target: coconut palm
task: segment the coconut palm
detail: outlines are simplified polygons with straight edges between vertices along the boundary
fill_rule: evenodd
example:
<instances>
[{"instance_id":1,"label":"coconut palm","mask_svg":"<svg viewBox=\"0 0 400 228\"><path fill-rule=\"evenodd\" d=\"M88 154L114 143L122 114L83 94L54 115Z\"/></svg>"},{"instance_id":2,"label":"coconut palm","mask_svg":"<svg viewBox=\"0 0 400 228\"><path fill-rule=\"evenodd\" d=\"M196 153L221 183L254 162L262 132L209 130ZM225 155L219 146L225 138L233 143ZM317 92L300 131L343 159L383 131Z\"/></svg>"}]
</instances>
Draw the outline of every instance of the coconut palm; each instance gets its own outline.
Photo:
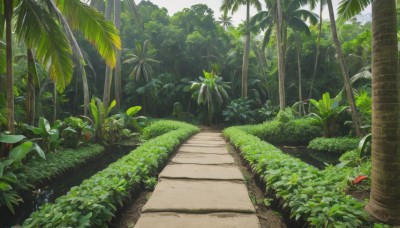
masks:
<instances>
[{"instance_id":1,"label":"coconut palm","mask_svg":"<svg viewBox=\"0 0 400 228\"><path fill-rule=\"evenodd\" d=\"M115 28L104 20L102 16L95 10L79 0L64 1L60 0L26 0L24 1L4 1L4 10L6 18L7 69L8 129L13 131L14 119L14 106L13 81L11 53L11 18L14 12L16 14L15 27L15 32L18 38L25 43L26 47L30 49L37 60L47 68L50 78L56 82L58 91L63 91L66 86L70 83L73 71L73 63L71 58L72 50L76 50L77 44L71 30L75 29L80 31L86 39L90 41L97 49L108 65L114 67L116 60L116 50L120 48L120 40ZM84 60L82 55L77 54L80 63L84 66ZM3 31L4 24L0 22L0 31ZM12 3L17 3L15 10Z\"/></svg>"},{"instance_id":2,"label":"coconut palm","mask_svg":"<svg viewBox=\"0 0 400 228\"><path fill-rule=\"evenodd\" d=\"M225 29L227 29L233 26L232 21L232 17L230 16L228 16L228 12L227 11L223 11L225 12L219 17L217 22Z\"/></svg>"},{"instance_id":3,"label":"coconut palm","mask_svg":"<svg viewBox=\"0 0 400 228\"><path fill-rule=\"evenodd\" d=\"M225 12L231 11L232 13L236 12L241 5L246 5L246 10L245 33L245 37L246 35L245 41L243 58L242 71L242 89L241 94L242 98L246 98L247 97L248 71L249 63L250 41L250 7L251 5L255 7L258 11L261 10L261 5L259 1L257 0L223 0L223 2L221 6L221 10Z\"/></svg>"},{"instance_id":4,"label":"coconut palm","mask_svg":"<svg viewBox=\"0 0 400 228\"><path fill-rule=\"evenodd\" d=\"M154 73L153 67L155 64L159 64L160 62L156 60L151 58L151 54L148 52L148 48L149 42L147 39L142 45L140 42L136 42L136 47L133 54L128 54L124 62L124 64L129 64L132 68L129 74L131 78L136 80L138 81L139 79L144 77L146 81L150 80L152 76L153 71Z\"/></svg>"},{"instance_id":5,"label":"coconut palm","mask_svg":"<svg viewBox=\"0 0 400 228\"><path fill-rule=\"evenodd\" d=\"M193 97L197 97L197 101L198 105L206 105L207 109L209 125L211 126L216 106L219 106L223 104L224 100L228 99L228 95L225 89L229 89L228 83L222 81L222 77L220 77L213 72L207 72L203 70L204 77L199 77L200 81L196 82L192 81L191 89L193 92Z\"/></svg>"}]
</instances>

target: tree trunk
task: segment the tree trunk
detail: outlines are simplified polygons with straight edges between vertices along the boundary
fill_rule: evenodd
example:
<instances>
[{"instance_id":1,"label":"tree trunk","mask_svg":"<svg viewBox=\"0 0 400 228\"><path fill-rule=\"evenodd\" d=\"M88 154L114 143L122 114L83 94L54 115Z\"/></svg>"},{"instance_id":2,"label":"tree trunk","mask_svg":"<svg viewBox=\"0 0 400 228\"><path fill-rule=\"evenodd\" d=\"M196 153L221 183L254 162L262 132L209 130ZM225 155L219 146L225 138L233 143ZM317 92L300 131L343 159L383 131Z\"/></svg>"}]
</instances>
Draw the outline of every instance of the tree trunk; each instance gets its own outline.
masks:
<instances>
[{"instance_id":1,"label":"tree trunk","mask_svg":"<svg viewBox=\"0 0 400 228\"><path fill-rule=\"evenodd\" d=\"M6 30L6 85L7 107L7 127L8 131L14 133L14 91L13 93L14 82L12 64L12 33L11 28L12 24L13 4L13 0L4 0L4 11Z\"/></svg>"},{"instance_id":2,"label":"tree trunk","mask_svg":"<svg viewBox=\"0 0 400 228\"><path fill-rule=\"evenodd\" d=\"M331 0L327 0L331 25L331 28L333 39L335 46L342 75L344 81L344 85L349 104L350 104L351 113L354 127L356 132L357 137L361 137L362 133L360 125L360 121L357 109L355 103L354 95L353 92L347 70L343 55L339 41L337 33L335 18L333 10L332 2Z\"/></svg>"},{"instance_id":3,"label":"tree trunk","mask_svg":"<svg viewBox=\"0 0 400 228\"><path fill-rule=\"evenodd\" d=\"M121 104L122 97L121 78L121 53L122 52L118 51L116 58L115 76L114 80L115 92L115 99L117 104L117 108L120 108ZM121 1L119 0L114 0L114 21L115 27L119 30L120 30L120 26L121 6ZM120 35L122 35L121 33L120 31Z\"/></svg>"},{"instance_id":4,"label":"tree trunk","mask_svg":"<svg viewBox=\"0 0 400 228\"><path fill-rule=\"evenodd\" d=\"M308 98L310 100L312 97L312 92L315 80L317 69L319 57L320 51L320 40L322 32L322 26L323 20L322 16L323 8L323 1L320 1L320 15L319 19L320 21L318 31L318 35L316 47L316 57L315 61L314 68L310 90ZM312 106L310 101L308 101L309 103L308 111L310 114L311 110L311 106Z\"/></svg>"},{"instance_id":5,"label":"tree trunk","mask_svg":"<svg viewBox=\"0 0 400 228\"><path fill-rule=\"evenodd\" d=\"M54 81L53 88L53 116L52 121L53 119L53 124L57 119L57 93L56 84Z\"/></svg>"},{"instance_id":6,"label":"tree trunk","mask_svg":"<svg viewBox=\"0 0 400 228\"><path fill-rule=\"evenodd\" d=\"M36 77L36 70L34 57L31 49L28 49L27 52L28 72L27 78L26 99L26 120L27 124L32 125L34 125L35 115L35 88L34 77Z\"/></svg>"},{"instance_id":7,"label":"tree trunk","mask_svg":"<svg viewBox=\"0 0 400 228\"><path fill-rule=\"evenodd\" d=\"M106 107L110 104L110 100L112 79L112 69L107 66L106 67L105 78L103 94L103 102ZM107 0L106 14L105 17L108 20L112 19L111 18L111 14L113 6L114 1L112 0Z\"/></svg>"},{"instance_id":8,"label":"tree trunk","mask_svg":"<svg viewBox=\"0 0 400 228\"><path fill-rule=\"evenodd\" d=\"M372 216L381 221L395 225L400 225L400 127L400 78L398 72L398 60L396 26L396 7L395 0L374 0L372 4L372 93L372 165L372 185L369 204L365 208Z\"/></svg>"},{"instance_id":9,"label":"tree trunk","mask_svg":"<svg viewBox=\"0 0 400 228\"><path fill-rule=\"evenodd\" d=\"M304 110L302 94L302 79L301 66L300 53L301 51L300 42L299 38L297 34L294 34L295 38L296 51L297 55L297 59L298 75L298 79L299 99L299 113L301 117L303 115L305 110Z\"/></svg>"},{"instance_id":10,"label":"tree trunk","mask_svg":"<svg viewBox=\"0 0 400 228\"><path fill-rule=\"evenodd\" d=\"M277 27L276 25L277 31L277 37L278 55L278 59L279 89L279 96L280 110L284 110L286 105L285 102L285 94L284 77L285 77L283 57L284 54L282 48L282 15L281 4L280 0L276 0L278 14L277 15Z\"/></svg>"},{"instance_id":11,"label":"tree trunk","mask_svg":"<svg viewBox=\"0 0 400 228\"><path fill-rule=\"evenodd\" d=\"M248 27L249 26L250 16L250 2L251 1L247 0L247 6L246 4L247 9L246 16L246 33L244 49L243 57L242 74L242 85L241 96L242 98L246 98L248 94L248 70L249 62L250 42L250 31Z\"/></svg>"}]
</instances>

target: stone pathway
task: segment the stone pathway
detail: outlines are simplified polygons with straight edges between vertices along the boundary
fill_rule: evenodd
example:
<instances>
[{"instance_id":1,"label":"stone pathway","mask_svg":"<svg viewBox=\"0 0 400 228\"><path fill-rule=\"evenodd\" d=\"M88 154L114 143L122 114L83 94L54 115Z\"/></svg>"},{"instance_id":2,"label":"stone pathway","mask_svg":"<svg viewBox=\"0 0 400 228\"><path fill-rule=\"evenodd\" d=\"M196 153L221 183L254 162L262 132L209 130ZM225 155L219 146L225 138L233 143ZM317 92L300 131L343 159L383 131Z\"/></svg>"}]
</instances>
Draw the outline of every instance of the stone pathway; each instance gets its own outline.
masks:
<instances>
[{"instance_id":1,"label":"stone pathway","mask_svg":"<svg viewBox=\"0 0 400 228\"><path fill-rule=\"evenodd\" d=\"M142 210L142 214L135 227L140 228L168 228L227 227L242 227L251 228L260 227L259 221L254 208L250 200L244 181L243 177L239 169L234 163L234 159L228 152L226 148L226 143L219 133L214 133L204 132L196 135L183 144L177 154L159 175L159 181L151 197Z\"/></svg>"}]
</instances>

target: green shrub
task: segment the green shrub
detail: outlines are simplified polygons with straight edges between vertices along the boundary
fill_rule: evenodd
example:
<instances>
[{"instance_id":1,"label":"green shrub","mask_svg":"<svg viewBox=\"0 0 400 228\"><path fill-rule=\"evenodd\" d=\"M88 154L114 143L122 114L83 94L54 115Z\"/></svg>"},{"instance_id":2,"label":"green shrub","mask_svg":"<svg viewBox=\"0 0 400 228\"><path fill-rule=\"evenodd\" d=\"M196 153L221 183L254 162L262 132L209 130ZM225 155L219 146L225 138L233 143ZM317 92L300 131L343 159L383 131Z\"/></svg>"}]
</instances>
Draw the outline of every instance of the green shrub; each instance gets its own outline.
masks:
<instances>
[{"instance_id":1,"label":"green shrub","mask_svg":"<svg viewBox=\"0 0 400 228\"><path fill-rule=\"evenodd\" d=\"M308 148L318 152L332 153L340 155L347 151L352 150L357 148L360 140L356 138L340 137L342 138L327 138L321 137L313 140L309 142Z\"/></svg>"},{"instance_id":2,"label":"green shrub","mask_svg":"<svg viewBox=\"0 0 400 228\"><path fill-rule=\"evenodd\" d=\"M56 152L46 153L46 160L38 159L33 159L25 164L26 176L27 181L31 184L35 184L45 182L43 181L49 180L58 176L65 172L67 170L76 167L85 163L90 159L104 152L104 147L97 144L93 144L75 149L63 149Z\"/></svg>"},{"instance_id":3,"label":"green shrub","mask_svg":"<svg viewBox=\"0 0 400 228\"><path fill-rule=\"evenodd\" d=\"M129 198L131 189L138 189L147 182L148 187L153 182L149 177L156 176L158 168L167 161L169 155L185 140L193 134L197 132L198 128L191 125L172 121L160 121L150 127L153 129L157 126L168 132L156 138L150 140L106 168L85 181L80 185L72 188L67 195L60 197L52 204L47 204L41 207L26 220L23 225L25 227L107 227L107 223L111 220L117 210L116 207L122 205L125 200Z\"/></svg>"},{"instance_id":4,"label":"green shrub","mask_svg":"<svg viewBox=\"0 0 400 228\"><path fill-rule=\"evenodd\" d=\"M249 133L258 137L270 143L275 144L290 144L305 145L313 139L322 135L322 128L311 118L305 118L288 121L287 123L283 123L276 120L270 121L259 125L249 126L244 126L240 128L247 129Z\"/></svg>"},{"instance_id":5,"label":"green shrub","mask_svg":"<svg viewBox=\"0 0 400 228\"><path fill-rule=\"evenodd\" d=\"M296 158L290 156L281 152L280 150L252 135L248 131L252 128L248 125L246 128L232 127L224 130L224 134L231 142L236 147L240 150L244 158L250 165L253 171L259 175L265 181L267 190L274 190L276 196L284 201L283 207L290 209L291 217L297 219L302 219L309 222L312 227L359 227L367 223L367 215L364 210L364 205L353 198L345 194L339 184L347 180L348 172L340 172L336 167L330 166L322 172Z\"/></svg>"},{"instance_id":6,"label":"green shrub","mask_svg":"<svg viewBox=\"0 0 400 228\"><path fill-rule=\"evenodd\" d=\"M287 108L284 110L280 110L277 115L277 121L281 122L282 123L287 123L292 120L294 120L294 116L292 112L291 108Z\"/></svg>"},{"instance_id":7,"label":"green shrub","mask_svg":"<svg viewBox=\"0 0 400 228\"><path fill-rule=\"evenodd\" d=\"M77 117L69 117L65 119L64 118L63 124L60 130L61 130L61 136L63 140L63 143L64 147L73 148L75 148L81 145L88 143L94 135L94 129L85 121Z\"/></svg>"},{"instance_id":8,"label":"green shrub","mask_svg":"<svg viewBox=\"0 0 400 228\"><path fill-rule=\"evenodd\" d=\"M182 128L187 128L192 126L192 125L185 123L176 121L168 120L160 120L162 121L157 121L152 124L144 129L143 133L142 138L146 140L151 139L171 131L176 130Z\"/></svg>"},{"instance_id":9,"label":"green shrub","mask_svg":"<svg viewBox=\"0 0 400 228\"><path fill-rule=\"evenodd\" d=\"M250 124L255 122L256 112L252 110L251 106L253 102L252 100L244 99L235 99L237 100L232 100L230 103L223 112L224 120L226 122L230 124L242 125L243 124Z\"/></svg>"}]
</instances>

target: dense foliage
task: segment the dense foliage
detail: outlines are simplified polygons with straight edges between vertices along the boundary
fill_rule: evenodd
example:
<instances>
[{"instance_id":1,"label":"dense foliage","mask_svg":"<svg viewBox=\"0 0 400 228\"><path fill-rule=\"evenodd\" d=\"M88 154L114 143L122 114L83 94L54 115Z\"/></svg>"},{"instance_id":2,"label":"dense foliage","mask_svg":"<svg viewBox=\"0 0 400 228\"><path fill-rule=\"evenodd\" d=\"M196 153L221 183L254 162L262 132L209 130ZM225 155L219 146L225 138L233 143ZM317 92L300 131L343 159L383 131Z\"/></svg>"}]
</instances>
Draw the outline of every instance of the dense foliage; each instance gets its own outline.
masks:
<instances>
[{"instance_id":1,"label":"dense foliage","mask_svg":"<svg viewBox=\"0 0 400 228\"><path fill-rule=\"evenodd\" d=\"M232 127L225 130L224 135L230 140L233 145L239 149L243 157L249 164L252 170L260 176L265 181L267 190L273 190L277 197L284 200L283 207L289 209L292 218L298 219L302 219L314 227L328 227L345 226L358 227L367 224L367 216L364 210L364 205L353 198L344 193L342 183L347 181L348 173L333 167L320 171L313 167L289 155L283 154L280 150L252 135L251 127L244 128Z\"/></svg>"},{"instance_id":2,"label":"dense foliage","mask_svg":"<svg viewBox=\"0 0 400 228\"><path fill-rule=\"evenodd\" d=\"M165 129L162 135L148 141L130 153L108 167L86 180L80 185L72 188L67 195L58 198L54 204L48 204L43 206L28 219L24 223L24 227L50 227L65 226L82 227L97 226L95 227L107 226L107 222L110 222L113 217L117 207L122 205L124 201L130 197L130 192L134 189L139 189L141 185L148 181L149 178L155 176L159 168L163 166L171 153L185 140L190 136L198 131L198 128L188 124L169 121L165 122L167 126L162 126L164 121L159 121L153 129L157 127ZM174 122L177 127L173 127Z\"/></svg>"},{"instance_id":3,"label":"dense foliage","mask_svg":"<svg viewBox=\"0 0 400 228\"><path fill-rule=\"evenodd\" d=\"M314 119L310 118L304 118L302 119L293 119L286 122L281 122L277 120L268 121L262 124L251 126L244 126L239 128L249 132L249 133L258 137L273 144L285 144L306 145L313 139L322 135L322 130L320 126L316 123Z\"/></svg>"},{"instance_id":4,"label":"dense foliage","mask_svg":"<svg viewBox=\"0 0 400 228\"><path fill-rule=\"evenodd\" d=\"M313 140L309 142L308 148L312 149L312 150L324 153L334 153L340 155L347 151L356 149L358 146L360 140L356 138L340 137L342 138L325 138L321 137Z\"/></svg>"}]
</instances>

